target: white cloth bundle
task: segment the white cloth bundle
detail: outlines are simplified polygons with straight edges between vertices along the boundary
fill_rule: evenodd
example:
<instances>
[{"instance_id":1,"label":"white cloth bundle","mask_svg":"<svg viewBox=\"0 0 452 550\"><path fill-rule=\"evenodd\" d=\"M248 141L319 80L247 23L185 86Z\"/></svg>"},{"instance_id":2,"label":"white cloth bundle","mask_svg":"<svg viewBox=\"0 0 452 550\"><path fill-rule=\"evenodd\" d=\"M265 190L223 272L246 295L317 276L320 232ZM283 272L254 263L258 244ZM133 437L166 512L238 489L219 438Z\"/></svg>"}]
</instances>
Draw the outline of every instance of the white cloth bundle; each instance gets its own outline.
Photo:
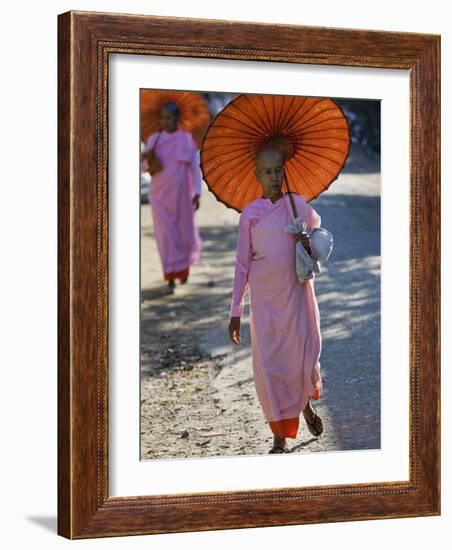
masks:
<instances>
[{"instance_id":1,"label":"white cloth bundle","mask_svg":"<svg viewBox=\"0 0 452 550\"><path fill-rule=\"evenodd\" d=\"M317 261L324 263L328 260L333 248L333 237L331 233L322 227L318 227L311 230L310 235L310 244L312 255Z\"/></svg>"},{"instance_id":2,"label":"white cloth bundle","mask_svg":"<svg viewBox=\"0 0 452 550\"><path fill-rule=\"evenodd\" d=\"M331 233L322 228L314 228L309 234L310 238L311 256L306 250L301 242L297 241L296 246L296 272L298 280L302 283L315 277L315 274L320 273L320 261L326 262L331 253L333 246L333 238ZM295 218L293 222L285 228L286 232L295 234L303 232L307 232L307 227L306 222L302 222L300 218Z\"/></svg>"}]
</instances>

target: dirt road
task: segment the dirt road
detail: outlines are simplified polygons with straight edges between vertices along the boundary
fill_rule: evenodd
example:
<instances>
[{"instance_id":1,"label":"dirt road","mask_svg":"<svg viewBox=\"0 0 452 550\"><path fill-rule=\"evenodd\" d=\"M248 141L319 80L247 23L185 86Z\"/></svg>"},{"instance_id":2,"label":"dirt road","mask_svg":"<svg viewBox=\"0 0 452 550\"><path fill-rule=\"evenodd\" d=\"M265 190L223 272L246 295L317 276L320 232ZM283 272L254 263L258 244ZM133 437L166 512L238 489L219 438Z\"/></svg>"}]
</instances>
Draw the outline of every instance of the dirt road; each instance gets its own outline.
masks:
<instances>
[{"instance_id":1,"label":"dirt road","mask_svg":"<svg viewBox=\"0 0 452 550\"><path fill-rule=\"evenodd\" d=\"M242 344L239 348L230 343L227 337L238 214L224 207L205 189L197 216L203 243L202 264L193 268L188 285L177 287L174 296L165 296L160 263L154 241L150 205L142 205L141 275L142 279L141 322L141 455L142 459L243 455L258 455L267 453L273 439L257 400L252 372L247 306L242 323ZM335 247L329 262L315 282L321 318L322 344L321 366L324 392L316 407L324 422L325 432L317 439L310 434L301 416L298 438L287 442L294 452L380 448L380 178L378 173L360 173L359 164L354 165L351 157L348 170L318 199L311 203L322 217L322 225L334 233Z\"/></svg>"}]
</instances>

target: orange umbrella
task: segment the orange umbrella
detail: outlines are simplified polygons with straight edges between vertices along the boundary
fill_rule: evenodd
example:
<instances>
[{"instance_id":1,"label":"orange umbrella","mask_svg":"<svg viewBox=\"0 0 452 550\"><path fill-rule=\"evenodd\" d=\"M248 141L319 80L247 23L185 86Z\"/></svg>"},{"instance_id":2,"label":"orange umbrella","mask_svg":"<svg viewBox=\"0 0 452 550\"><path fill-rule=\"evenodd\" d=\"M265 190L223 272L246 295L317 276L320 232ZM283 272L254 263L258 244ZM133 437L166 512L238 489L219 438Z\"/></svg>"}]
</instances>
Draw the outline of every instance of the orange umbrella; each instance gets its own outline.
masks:
<instances>
[{"instance_id":1,"label":"orange umbrella","mask_svg":"<svg viewBox=\"0 0 452 550\"><path fill-rule=\"evenodd\" d=\"M247 204L262 196L262 189L255 176L255 157L258 150L267 145L271 145L283 152L285 160L284 168L286 184L289 190L305 196L308 201L318 196L335 180L343 167L349 153L350 143L350 129L347 119L340 108L332 99L293 96L257 95L240 95L223 109L212 122L204 138L201 150L201 163L204 179L215 196L227 206L240 212Z\"/></svg>"},{"instance_id":2,"label":"orange umbrella","mask_svg":"<svg viewBox=\"0 0 452 550\"><path fill-rule=\"evenodd\" d=\"M160 130L160 112L163 105L168 102L173 102L177 104L180 110L179 128L183 130L191 132L198 146L200 146L206 130L210 121L210 116L207 104L202 95L195 92L184 92L161 90L141 90L140 99L141 125L141 139L146 142L151 134Z\"/></svg>"}]
</instances>

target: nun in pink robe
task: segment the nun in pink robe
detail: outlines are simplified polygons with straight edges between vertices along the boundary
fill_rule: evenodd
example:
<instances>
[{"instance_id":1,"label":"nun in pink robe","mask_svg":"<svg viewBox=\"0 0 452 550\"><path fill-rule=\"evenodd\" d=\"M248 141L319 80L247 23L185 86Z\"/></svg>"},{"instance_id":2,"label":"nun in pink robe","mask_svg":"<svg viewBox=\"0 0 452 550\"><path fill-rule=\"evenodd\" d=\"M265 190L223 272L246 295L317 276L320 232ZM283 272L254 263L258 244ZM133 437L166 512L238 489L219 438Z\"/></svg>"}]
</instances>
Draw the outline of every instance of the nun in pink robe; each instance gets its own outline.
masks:
<instances>
[{"instance_id":1,"label":"nun in pink robe","mask_svg":"<svg viewBox=\"0 0 452 550\"><path fill-rule=\"evenodd\" d=\"M234 286L231 308L231 318L242 316L244 293L249 290L250 329L252 352L252 362L256 392L265 417L273 433L281 437L296 438L300 414L308 404L308 398L318 399L322 390L319 359L321 350L320 320L313 279L302 284L297 280L295 262L295 239L285 229L294 219L288 195L284 194L274 202L267 198L256 199L245 207L240 215L236 256ZM320 217L302 196L293 194L298 215L307 225L309 230L320 225Z\"/></svg>"},{"instance_id":2,"label":"nun in pink robe","mask_svg":"<svg viewBox=\"0 0 452 550\"><path fill-rule=\"evenodd\" d=\"M199 156L191 133L178 129L171 132L165 130L152 134L147 141L145 151L151 150L157 141L155 151L160 160L162 167L161 171L154 174L150 185L149 198L153 216L155 236L166 282L176 279L186 280L191 266L199 262L201 246L201 241L195 221L194 197L200 198L201 192L201 172L199 166ZM143 169L147 168L147 161L143 161Z\"/></svg>"}]
</instances>

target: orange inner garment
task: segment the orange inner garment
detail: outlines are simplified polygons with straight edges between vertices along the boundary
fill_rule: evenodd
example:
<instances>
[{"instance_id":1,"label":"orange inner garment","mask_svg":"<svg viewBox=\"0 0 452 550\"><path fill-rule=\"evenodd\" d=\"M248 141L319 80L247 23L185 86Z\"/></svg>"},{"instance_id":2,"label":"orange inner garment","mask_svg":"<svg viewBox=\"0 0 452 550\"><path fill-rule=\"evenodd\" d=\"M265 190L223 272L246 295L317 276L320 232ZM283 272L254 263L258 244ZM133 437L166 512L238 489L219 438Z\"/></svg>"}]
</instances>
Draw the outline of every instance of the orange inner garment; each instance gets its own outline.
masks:
<instances>
[{"instance_id":1,"label":"orange inner garment","mask_svg":"<svg viewBox=\"0 0 452 550\"><path fill-rule=\"evenodd\" d=\"M298 430L299 424L299 417L297 417L275 421L270 421L269 424L272 432L282 438L296 438ZM311 399L318 400L319 398L319 391L315 389Z\"/></svg>"},{"instance_id":2,"label":"orange inner garment","mask_svg":"<svg viewBox=\"0 0 452 550\"><path fill-rule=\"evenodd\" d=\"M168 281L176 279L185 279L189 274L189 269L188 269L178 272L164 273L164 281Z\"/></svg>"},{"instance_id":3,"label":"orange inner garment","mask_svg":"<svg viewBox=\"0 0 452 550\"><path fill-rule=\"evenodd\" d=\"M270 421L269 424L272 432L280 437L287 438L296 438L297 433L299 425L299 417L298 417L276 421Z\"/></svg>"}]
</instances>

